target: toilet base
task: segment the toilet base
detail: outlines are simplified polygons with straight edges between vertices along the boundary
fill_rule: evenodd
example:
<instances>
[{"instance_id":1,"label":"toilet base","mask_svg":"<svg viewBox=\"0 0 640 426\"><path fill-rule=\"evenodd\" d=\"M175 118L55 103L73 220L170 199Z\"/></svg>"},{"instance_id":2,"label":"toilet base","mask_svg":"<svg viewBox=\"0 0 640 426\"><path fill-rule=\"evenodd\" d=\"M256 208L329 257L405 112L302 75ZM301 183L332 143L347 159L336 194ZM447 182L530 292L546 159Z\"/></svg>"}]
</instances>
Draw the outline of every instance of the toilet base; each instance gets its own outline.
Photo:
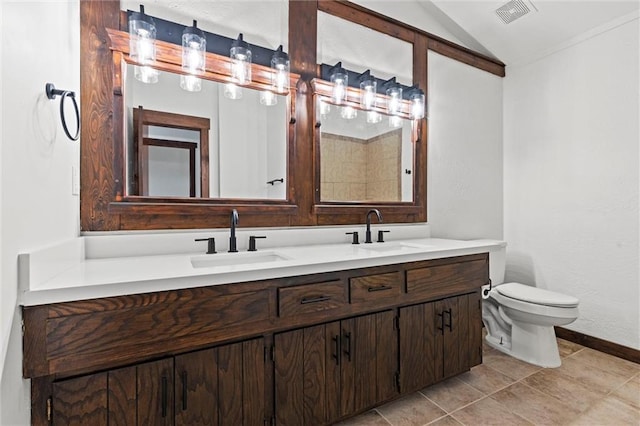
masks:
<instances>
[{"instance_id":1,"label":"toilet base","mask_svg":"<svg viewBox=\"0 0 640 426\"><path fill-rule=\"evenodd\" d=\"M502 342L488 334L485 340L489 346L504 353L526 362L546 368L555 368L560 366L561 362L554 329L553 326L543 326L530 324L512 320L511 329L511 342Z\"/></svg>"}]
</instances>

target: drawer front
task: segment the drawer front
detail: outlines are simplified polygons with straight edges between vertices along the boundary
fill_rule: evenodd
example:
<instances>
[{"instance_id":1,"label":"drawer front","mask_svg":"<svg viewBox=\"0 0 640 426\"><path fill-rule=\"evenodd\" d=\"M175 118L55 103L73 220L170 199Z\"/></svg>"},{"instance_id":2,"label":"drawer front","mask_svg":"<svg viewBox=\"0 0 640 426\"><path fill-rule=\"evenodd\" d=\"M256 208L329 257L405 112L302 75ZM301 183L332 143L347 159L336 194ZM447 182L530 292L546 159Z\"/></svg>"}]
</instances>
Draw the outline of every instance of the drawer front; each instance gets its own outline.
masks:
<instances>
[{"instance_id":1,"label":"drawer front","mask_svg":"<svg viewBox=\"0 0 640 426\"><path fill-rule=\"evenodd\" d=\"M350 279L351 303L359 303L380 300L388 301L401 295L402 291L403 277L400 272L395 272L391 273L381 274L359 277Z\"/></svg>"},{"instance_id":2,"label":"drawer front","mask_svg":"<svg viewBox=\"0 0 640 426\"><path fill-rule=\"evenodd\" d=\"M291 316L295 315L339 308L345 306L347 303L345 295L345 287L342 280L333 280L333 281L282 288L278 289L279 301L279 316Z\"/></svg>"},{"instance_id":3,"label":"drawer front","mask_svg":"<svg viewBox=\"0 0 640 426\"><path fill-rule=\"evenodd\" d=\"M448 296L457 293L470 292L489 282L488 257L484 259L427 267L407 271L407 293L418 296L437 297Z\"/></svg>"}]
</instances>

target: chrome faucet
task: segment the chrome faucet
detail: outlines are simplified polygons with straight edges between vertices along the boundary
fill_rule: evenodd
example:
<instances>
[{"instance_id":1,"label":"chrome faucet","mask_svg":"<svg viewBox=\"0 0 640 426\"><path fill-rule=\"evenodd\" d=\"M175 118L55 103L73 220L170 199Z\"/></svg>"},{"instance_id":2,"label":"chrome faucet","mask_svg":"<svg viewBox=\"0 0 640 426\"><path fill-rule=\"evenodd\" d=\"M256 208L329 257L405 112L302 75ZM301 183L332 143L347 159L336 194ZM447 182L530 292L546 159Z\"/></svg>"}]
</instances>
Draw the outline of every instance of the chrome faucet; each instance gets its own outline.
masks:
<instances>
[{"instance_id":1,"label":"chrome faucet","mask_svg":"<svg viewBox=\"0 0 640 426\"><path fill-rule=\"evenodd\" d=\"M379 223L382 223L383 219L381 214L379 210L377 209L370 209L366 215L366 232L365 239L364 243L372 243L370 225L371 227L371 213L375 213L377 217Z\"/></svg>"},{"instance_id":2,"label":"chrome faucet","mask_svg":"<svg viewBox=\"0 0 640 426\"><path fill-rule=\"evenodd\" d=\"M238 222L238 213L236 209L233 209L231 213L230 220L230 231L229 248L228 252L237 252L237 246L236 233L235 233Z\"/></svg>"}]
</instances>

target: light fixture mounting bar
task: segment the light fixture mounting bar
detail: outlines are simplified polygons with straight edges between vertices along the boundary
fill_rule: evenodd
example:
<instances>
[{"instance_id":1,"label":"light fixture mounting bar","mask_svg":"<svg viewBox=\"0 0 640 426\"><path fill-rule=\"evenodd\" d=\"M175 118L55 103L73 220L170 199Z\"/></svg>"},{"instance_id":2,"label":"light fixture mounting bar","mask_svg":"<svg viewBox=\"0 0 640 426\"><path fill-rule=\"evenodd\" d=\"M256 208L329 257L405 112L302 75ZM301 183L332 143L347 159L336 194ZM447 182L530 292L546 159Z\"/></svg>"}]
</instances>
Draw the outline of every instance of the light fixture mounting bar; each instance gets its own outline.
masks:
<instances>
[{"instance_id":1,"label":"light fixture mounting bar","mask_svg":"<svg viewBox=\"0 0 640 426\"><path fill-rule=\"evenodd\" d=\"M191 25L183 25L146 14L154 20L156 28L156 39L178 45L182 45L182 36L184 29ZM230 38L203 30L206 40L206 51L212 53L223 56L228 56L230 48L235 39ZM270 67L272 56L277 51L271 49L251 44L252 58L252 62L263 66ZM127 10L127 20L132 13L140 13L132 10Z\"/></svg>"},{"instance_id":2,"label":"light fixture mounting bar","mask_svg":"<svg viewBox=\"0 0 640 426\"><path fill-rule=\"evenodd\" d=\"M359 78L364 73L360 73L346 69L345 70L348 75L348 86L360 89L359 88L359 84L360 82ZM330 81L331 72L335 65L329 65L324 63L320 65L320 69L321 73L320 78L326 81ZM373 77L377 81L376 89L376 93L384 95L386 88L384 84L388 80L379 79L381 78ZM403 99L409 100L409 94L406 92L415 86L408 86L397 83L403 90Z\"/></svg>"}]
</instances>

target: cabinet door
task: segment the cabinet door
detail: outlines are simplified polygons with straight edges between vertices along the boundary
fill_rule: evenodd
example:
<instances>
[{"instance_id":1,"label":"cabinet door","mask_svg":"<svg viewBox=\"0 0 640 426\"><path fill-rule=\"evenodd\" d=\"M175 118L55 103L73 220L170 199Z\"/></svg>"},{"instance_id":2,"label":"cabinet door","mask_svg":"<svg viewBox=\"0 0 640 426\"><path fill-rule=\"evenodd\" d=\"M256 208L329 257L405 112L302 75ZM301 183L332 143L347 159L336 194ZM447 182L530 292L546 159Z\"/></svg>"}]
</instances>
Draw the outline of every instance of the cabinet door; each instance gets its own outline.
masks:
<instances>
[{"instance_id":1,"label":"cabinet door","mask_svg":"<svg viewBox=\"0 0 640 426\"><path fill-rule=\"evenodd\" d=\"M174 421L174 399L173 358L141 364L137 366L137 424L142 425L172 425Z\"/></svg>"},{"instance_id":2,"label":"cabinet door","mask_svg":"<svg viewBox=\"0 0 640 426\"><path fill-rule=\"evenodd\" d=\"M400 391L404 393L419 390L436 382L436 367L442 358L442 347L436 345L436 332L441 333L436 328L436 324L434 320L435 303L425 303L400 309L399 317L400 375Z\"/></svg>"},{"instance_id":3,"label":"cabinet door","mask_svg":"<svg viewBox=\"0 0 640 426\"><path fill-rule=\"evenodd\" d=\"M276 334L274 338L275 390L275 403L276 423L280 425L312 425L328 424L340 417L339 407L340 395L340 322L333 322L312 327Z\"/></svg>"},{"instance_id":4,"label":"cabinet door","mask_svg":"<svg viewBox=\"0 0 640 426\"><path fill-rule=\"evenodd\" d=\"M437 339L442 348L441 367L436 369L436 379L444 379L463 372L469 370L470 366L469 357L469 318L468 295L453 297L436 302L435 309L435 320L439 333L436 333Z\"/></svg>"},{"instance_id":5,"label":"cabinet door","mask_svg":"<svg viewBox=\"0 0 640 426\"><path fill-rule=\"evenodd\" d=\"M217 349L209 349L175 357L175 416L176 425L216 425L218 421L218 398Z\"/></svg>"},{"instance_id":6,"label":"cabinet door","mask_svg":"<svg viewBox=\"0 0 640 426\"><path fill-rule=\"evenodd\" d=\"M341 415L345 416L362 411L378 402L389 398L396 394L395 380L397 371L397 334L394 328L394 314L392 310L379 313L361 316L341 321L342 335L341 395Z\"/></svg>"},{"instance_id":7,"label":"cabinet door","mask_svg":"<svg viewBox=\"0 0 640 426\"><path fill-rule=\"evenodd\" d=\"M218 354L218 424L223 425L243 426L263 425L265 417L265 379L264 340L260 338L228 345L217 348Z\"/></svg>"},{"instance_id":8,"label":"cabinet door","mask_svg":"<svg viewBox=\"0 0 640 426\"><path fill-rule=\"evenodd\" d=\"M57 425L107 425L107 373L100 373L57 382L53 384L52 407L52 424Z\"/></svg>"}]
</instances>

